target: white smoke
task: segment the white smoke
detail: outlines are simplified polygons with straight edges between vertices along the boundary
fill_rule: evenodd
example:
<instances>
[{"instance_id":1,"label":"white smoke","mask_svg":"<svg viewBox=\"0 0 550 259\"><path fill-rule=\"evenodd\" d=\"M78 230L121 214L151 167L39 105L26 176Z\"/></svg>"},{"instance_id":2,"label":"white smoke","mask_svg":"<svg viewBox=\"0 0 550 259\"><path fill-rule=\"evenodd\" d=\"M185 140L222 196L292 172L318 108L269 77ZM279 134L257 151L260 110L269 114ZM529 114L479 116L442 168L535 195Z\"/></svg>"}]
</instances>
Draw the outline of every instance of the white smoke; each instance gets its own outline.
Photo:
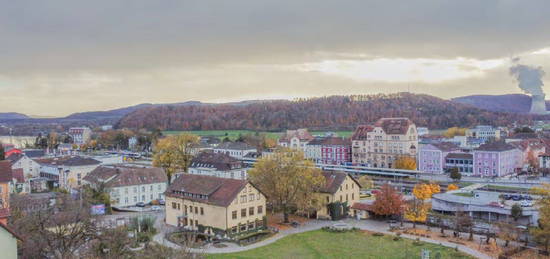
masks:
<instances>
[{"instance_id":1,"label":"white smoke","mask_svg":"<svg viewBox=\"0 0 550 259\"><path fill-rule=\"evenodd\" d=\"M525 65L518 64L511 67L509 71L510 75L516 78L519 84L520 89L529 94L534 95L544 95L542 77L546 74L541 67L537 67ZM520 59L514 59L515 64Z\"/></svg>"}]
</instances>

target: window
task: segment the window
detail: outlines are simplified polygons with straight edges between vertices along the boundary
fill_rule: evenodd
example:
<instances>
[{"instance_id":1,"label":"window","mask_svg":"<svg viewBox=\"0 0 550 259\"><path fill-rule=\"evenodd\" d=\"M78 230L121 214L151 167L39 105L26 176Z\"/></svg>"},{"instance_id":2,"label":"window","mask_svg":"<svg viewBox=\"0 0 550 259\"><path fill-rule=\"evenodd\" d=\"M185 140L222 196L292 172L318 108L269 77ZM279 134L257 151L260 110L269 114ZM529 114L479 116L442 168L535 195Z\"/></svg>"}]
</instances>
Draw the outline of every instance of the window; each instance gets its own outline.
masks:
<instances>
[{"instance_id":1,"label":"window","mask_svg":"<svg viewBox=\"0 0 550 259\"><path fill-rule=\"evenodd\" d=\"M242 218L246 217L246 209L241 209L241 216Z\"/></svg>"},{"instance_id":2,"label":"window","mask_svg":"<svg viewBox=\"0 0 550 259\"><path fill-rule=\"evenodd\" d=\"M134 202L137 202L137 198L138 197L134 196L133 197Z\"/></svg>"},{"instance_id":3,"label":"window","mask_svg":"<svg viewBox=\"0 0 550 259\"><path fill-rule=\"evenodd\" d=\"M249 210L249 214L250 216L254 215L254 207L250 207Z\"/></svg>"},{"instance_id":4,"label":"window","mask_svg":"<svg viewBox=\"0 0 550 259\"><path fill-rule=\"evenodd\" d=\"M242 225L241 224L240 230L241 232L246 231L246 224Z\"/></svg>"},{"instance_id":5,"label":"window","mask_svg":"<svg viewBox=\"0 0 550 259\"><path fill-rule=\"evenodd\" d=\"M177 206L177 210L180 210L181 208L181 206L178 202Z\"/></svg>"},{"instance_id":6,"label":"window","mask_svg":"<svg viewBox=\"0 0 550 259\"><path fill-rule=\"evenodd\" d=\"M256 196L256 199L259 200L261 199L259 192Z\"/></svg>"},{"instance_id":7,"label":"window","mask_svg":"<svg viewBox=\"0 0 550 259\"><path fill-rule=\"evenodd\" d=\"M237 211L232 211L232 219L237 219Z\"/></svg>"},{"instance_id":8,"label":"window","mask_svg":"<svg viewBox=\"0 0 550 259\"><path fill-rule=\"evenodd\" d=\"M193 212L193 206L189 206L189 207L190 212L188 213L192 214Z\"/></svg>"},{"instance_id":9,"label":"window","mask_svg":"<svg viewBox=\"0 0 550 259\"><path fill-rule=\"evenodd\" d=\"M160 184L156 187L159 187L157 188L159 192L161 189L161 184Z\"/></svg>"},{"instance_id":10,"label":"window","mask_svg":"<svg viewBox=\"0 0 550 259\"><path fill-rule=\"evenodd\" d=\"M145 192L145 186L142 186L141 190L142 188L142 192Z\"/></svg>"},{"instance_id":11,"label":"window","mask_svg":"<svg viewBox=\"0 0 550 259\"><path fill-rule=\"evenodd\" d=\"M249 194L249 201L254 201L254 196L256 195L252 194Z\"/></svg>"},{"instance_id":12,"label":"window","mask_svg":"<svg viewBox=\"0 0 550 259\"><path fill-rule=\"evenodd\" d=\"M254 229L254 222L250 222L248 225L248 228L249 230Z\"/></svg>"},{"instance_id":13,"label":"window","mask_svg":"<svg viewBox=\"0 0 550 259\"><path fill-rule=\"evenodd\" d=\"M340 202L342 202L342 195L340 195L340 196L339 199L340 197Z\"/></svg>"},{"instance_id":14,"label":"window","mask_svg":"<svg viewBox=\"0 0 550 259\"><path fill-rule=\"evenodd\" d=\"M348 201L348 194L346 194L346 201Z\"/></svg>"},{"instance_id":15,"label":"window","mask_svg":"<svg viewBox=\"0 0 550 259\"><path fill-rule=\"evenodd\" d=\"M232 233L237 233L237 227L235 226L236 227L232 227Z\"/></svg>"},{"instance_id":16,"label":"window","mask_svg":"<svg viewBox=\"0 0 550 259\"><path fill-rule=\"evenodd\" d=\"M150 191L153 191L153 185L150 185Z\"/></svg>"},{"instance_id":17,"label":"window","mask_svg":"<svg viewBox=\"0 0 550 259\"><path fill-rule=\"evenodd\" d=\"M195 206L195 214L198 214L198 207Z\"/></svg>"},{"instance_id":18,"label":"window","mask_svg":"<svg viewBox=\"0 0 550 259\"><path fill-rule=\"evenodd\" d=\"M200 209L200 214L203 215L204 215L204 210L202 206Z\"/></svg>"},{"instance_id":19,"label":"window","mask_svg":"<svg viewBox=\"0 0 550 259\"><path fill-rule=\"evenodd\" d=\"M174 202L172 202L172 208L175 209L176 209L176 203Z\"/></svg>"},{"instance_id":20,"label":"window","mask_svg":"<svg viewBox=\"0 0 550 259\"><path fill-rule=\"evenodd\" d=\"M134 187L133 190L134 193L137 193L137 187Z\"/></svg>"},{"instance_id":21,"label":"window","mask_svg":"<svg viewBox=\"0 0 550 259\"><path fill-rule=\"evenodd\" d=\"M145 200L145 195L142 195L142 202L146 201Z\"/></svg>"},{"instance_id":22,"label":"window","mask_svg":"<svg viewBox=\"0 0 550 259\"><path fill-rule=\"evenodd\" d=\"M195 226L198 226L198 220L195 220Z\"/></svg>"},{"instance_id":23,"label":"window","mask_svg":"<svg viewBox=\"0 0 550 259\"><path fill-rule=\"evenodd\" d=\"M150 199L153 200L153 194L150 194Z\"/></svg>"},{"instance_id":24,"label":"window","mask_svg":"<svg viewBox=\"0 0 550 259\"><path fill-rule=\"evenodd\" d=\"M258 214L262 214L263 212L263 206L258 206L257 211Z\"/></svg>"},{"instance_id":25,"label":"window","mask_svg":"<svg viewBox=\"0 0 550 259\"><path fill-rule=\"evenodd\" d=\"M330 201L330 199L327 195L326 200L326 202L329 203Z\"/></svg>"},{"instance_id":26,"label":"window","mask_svg":"<svg viewBox=\"0 0 550 259\"><path fill-rule=\"evenodd\" d=\"M125 194L128 194L128 188L126 186L125 190Z\"/></svg>"},{"instance_id":27,"label":"window","mask_svg":"<svg viewBox=\"0 0 550 259\"><path fill-rule=\"evenodd\" d=\"M246 198L247 199L246 195L242 195L241 198L241 203L246 203L247 202Z\"/></svg>"}]
</instances>

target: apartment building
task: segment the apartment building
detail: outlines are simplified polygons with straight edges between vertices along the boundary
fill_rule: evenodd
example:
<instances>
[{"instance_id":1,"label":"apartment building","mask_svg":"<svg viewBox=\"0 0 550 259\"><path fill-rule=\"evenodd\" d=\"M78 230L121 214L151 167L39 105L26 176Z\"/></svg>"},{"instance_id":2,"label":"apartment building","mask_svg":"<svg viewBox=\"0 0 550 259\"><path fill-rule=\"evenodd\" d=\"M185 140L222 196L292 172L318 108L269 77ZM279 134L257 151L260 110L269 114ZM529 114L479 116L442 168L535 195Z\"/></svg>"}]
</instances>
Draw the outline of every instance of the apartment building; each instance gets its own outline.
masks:
<instances>
[{"instance_id":1,"label":"apartment building","mask_svg":"<svg viewBox=\"0 0 550 259\"><path fill-rule=\"evenodd\" d=\"M297 149L305 152L306 146L309 142L313 140L314 138L309 132L307 129L303 128L302 129L292 130L287 130L285 134L280 138L278 140L278 145L284 147L292 148L293 149Z\"/></svg>"},{"instance_id":2,"label":"apartment building","mask_svg":"<svg viewBox=\"0 0 550 259\"><path fill-rule=\"evenodd\" d=\"M493 143L482 144L480 147L473 151L473 160L474 164L473 167L474 173L473 171L474 176L489 177L499 177L512 174L522 167L523 159L522 152L514 146L503 142L491 142Z\"/></svg>"},{"instance_id":3,"label":"apartment building","mask_svg":"<svg viewBox=\"0 0 550 259\"><path fill-rule=\"evenodd\" d=\"M479 125L475 127L470 129L466 129L466 135L467 137L471 137L481 139L485 142L489 140L499 140L501 136L501 132L500 129L487 125Z\"/></svg>"},{"instance_id":4,"label":"apartment building","mask_svg":"<svg viewBox=\"0 0 550 259\"><path fill-rule=\"evenodd\" d=\"M73 188L73 189L80 188L82 184L82 179L89 173L98 167L101 162L97 160L90 158L78 156L66 156L64 157L57 157L41 159L36 159L35 161L40 164L40 176L58 182L59 187L67 190Z\"/></svg>"},{"instance_id":5,"label":"apartment building","mask_svg":"<svg viewBox=\"0 0 550 259\"><path fill-rule=\"evenodd\" d=\"M329 204L338 202L347 204L348 207L360 201L360 184L351 176L344 172L324 171L323 175L325 179L325 184L319 192L320 209L316 211L316 218L321 219L330 219L332 216L330 211Z\"/></svg>"},{"instance_id":6,"label":"apartment building","mask_svg":"<svg viewBox=\"0 0 550 259\"><path fill-rule=\"evenodd\" d=\"M192 174L213 176L217 177L239 179L247 179L247 169L241 161L234 158L225 153L215 153L206 151L199 154L195 157L192 160L188 170L188 173ZM248 153L247 155L257 153Z\"/></svg>"},{"instance_id":7,"label":"apartment building","mask_svg":"<svg viewBox=\"0 0 550 259\"><path fill-rule=\"evenodd\" d=\"M74 144L80 145L86 143L91 139L92 131L90 128L86 127L73 127L68 130L68 134L70 135L72 139Z\"/></svg>"},{"instance_id":8,"label":"apartment building","mask_svg":"<svg viewBox=\"0 0 550 259\"><path fill-rule=\"evenodd\" d=\"M407 118L382 118L372 125L359 125L352 136L352 162L355 164L366 164L373 167L388 168L392 168L396 159L403 156L408 156L416 159L418 143L418 136L415 124Z\"/></svg>"},{"instance_id":9,"label":"apartment building","mask_svg":"<svg viewBox=\"0 0 550 259\"><path fill-rule=\"evenodd\" d=\"M454 152L459 152L460 148L455 144L447 142L442 142L438 143L426 144L421 144L418 154L418 170L429 173L437 173L441 174L445 172L445 159L449 153Z\"/></svg>"},{"instance_id":10,"label":"apartment building","mask_svg":"<svg viewBox=\"0 0 550 259\"><path fill-rule=\"evenodd\" d=\"M246 143L242 142L223 142L218 145L214 148L213 149L214 153L223 153L228 155L237 159L242 159L249 153L253 152L257 152L257 149L255 147L251 146Z\"/></svg>"},{"instance_id":11,"label":"apartment building","mask_svg":"<svg viewBox=\"0 0 550 259\"><path fill-rule=\"evenodd\" d=\"M263 218L266 214L266 196L249 182L245 180L232 179L201 175L183 174L175 180L168 188L166 192L166 223L173 226L179 226L199 231L211 235L217 235L225 237L242 232L255 230L264 228Z\"/></svg>"}]
</instances>

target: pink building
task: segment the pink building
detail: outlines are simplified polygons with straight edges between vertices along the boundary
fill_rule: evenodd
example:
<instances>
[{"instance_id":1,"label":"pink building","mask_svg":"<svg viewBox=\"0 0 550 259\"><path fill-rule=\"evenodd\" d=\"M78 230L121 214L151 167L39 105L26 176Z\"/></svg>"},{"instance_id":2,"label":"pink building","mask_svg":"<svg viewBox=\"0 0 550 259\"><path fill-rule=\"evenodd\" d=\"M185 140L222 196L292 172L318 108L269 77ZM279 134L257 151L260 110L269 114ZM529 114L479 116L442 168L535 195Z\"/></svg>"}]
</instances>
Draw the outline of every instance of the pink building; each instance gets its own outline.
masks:
<instances>
[{"instance_id":1,"label":"pink building","mask_svg":"<svg viewBox=\"0 0 550 259\"><path fill-rule=\"evenodd\" d=\"M418 155L418 170L429 173L444 173L445 161L447 154L452 153L460 152L460 148L456 144L447 142L442 142L440 143L424 144L420 146L420 149Z\"/></svg>"},{"instance_id":2,"label":"pink building","mask_svg":"<svg viewBox=\"0 0 550 259\"><path fill-rule=\"evenodd\" d=\"M474 150L473 155L474 169L473 176L490 177L500 177L513 174L518 169L522 167L523 157L522 152L512 145L502 142L491 142L493 143L482 144L478 149Z\"/></svg>"},{"instance_id":3,"label":"pink building","mask_svg":"<svg viewBox=\"0 0 550 259\"><path fill-rule=\"evenodd\" d=\"M323 139L321 143L321 162L325 164L340 164L348 162L351 162L351 140L348 138L332 137L328 137L330 138Z\"/></svg>"}]
</instances>

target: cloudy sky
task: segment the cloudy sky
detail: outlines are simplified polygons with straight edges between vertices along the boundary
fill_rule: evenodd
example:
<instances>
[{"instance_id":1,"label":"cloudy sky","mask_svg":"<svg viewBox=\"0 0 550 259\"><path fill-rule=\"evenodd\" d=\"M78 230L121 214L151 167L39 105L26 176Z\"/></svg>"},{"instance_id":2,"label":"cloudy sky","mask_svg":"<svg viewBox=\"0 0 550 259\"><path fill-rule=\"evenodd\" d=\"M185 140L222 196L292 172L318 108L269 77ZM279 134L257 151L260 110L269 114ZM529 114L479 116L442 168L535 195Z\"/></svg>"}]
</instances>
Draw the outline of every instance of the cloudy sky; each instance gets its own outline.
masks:
<instances>
[{"instance_id":1,"label":"cloudy sky","mask_svg":"<svg viewBox=\"0 0 550 259\"><path fill-rule=\"evenodd\" d=\"M213 102L351 94L386 93L404 91L430 94L445 98L474 94L501 94L522 92L508 72L513 57L520 57L520 63L550 69L550 2L546 0L480 0L352 1L310 0L288 1L238 0L233 1L181 0L76 1L72 0L13 1L0 0L0 113L13 111L34 115L61 116L75 112L116 108L145 102L164 103L194 100ZM550 92L550 75L546 75L544 91Z\"/></svg>"}]
</instances>

